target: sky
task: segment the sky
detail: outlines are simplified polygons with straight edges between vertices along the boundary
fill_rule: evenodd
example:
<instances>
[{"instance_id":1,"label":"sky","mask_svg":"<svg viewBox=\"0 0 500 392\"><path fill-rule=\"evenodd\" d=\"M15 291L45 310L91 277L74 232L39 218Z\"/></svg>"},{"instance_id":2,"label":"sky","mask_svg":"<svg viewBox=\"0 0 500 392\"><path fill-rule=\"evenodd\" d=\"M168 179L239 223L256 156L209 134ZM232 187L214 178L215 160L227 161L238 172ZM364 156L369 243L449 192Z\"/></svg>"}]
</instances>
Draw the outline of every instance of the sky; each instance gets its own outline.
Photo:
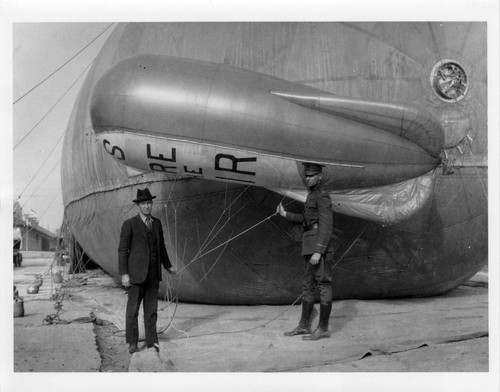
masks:
<instances>
[{"instance_id":1,"label":"sky","mask_svg":"<svg viewBox=\"0 0 500 392\"><path fill-rule=\"evenodd\" d=\"M96 56L114 27L108 28L111 23L13 23L13 117L13 197L23 208L23 213L38 218L41 226L55 232L61 225L64 211L61 188L60 163L62 154L63 136L78 93L88 69L87 67Z\"/></svg>"}]
</instances>

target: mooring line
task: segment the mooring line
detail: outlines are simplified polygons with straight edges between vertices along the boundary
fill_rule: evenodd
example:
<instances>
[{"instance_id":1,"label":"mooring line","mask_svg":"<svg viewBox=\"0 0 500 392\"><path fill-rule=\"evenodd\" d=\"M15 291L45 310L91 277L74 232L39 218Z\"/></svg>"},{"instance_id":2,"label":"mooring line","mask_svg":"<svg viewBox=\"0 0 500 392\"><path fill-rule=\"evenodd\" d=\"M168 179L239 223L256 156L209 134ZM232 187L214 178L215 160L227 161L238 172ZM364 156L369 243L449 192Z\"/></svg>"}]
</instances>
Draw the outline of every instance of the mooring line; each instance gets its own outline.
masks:
<instances>
[{"instance_id":1,"label":"mooring line","mask_svg":"<svg viewBox=\"0 0 500 392\"><path fill-rule=\"evenodd\" d=\"M241 330L229 331L225 331L215 332L203 334L187 336L187 339L191 338L209 336L213 335L228 334L240 333L249 332L257 329L262 328L274 321L283 315L287 312L304 296L302 292L296 300L283 311L273 318L266 322L257 326L246 329ZM186 338L171 338L171 340L180 340Z\"/></svg>"},{"instance_id":2,"label":"mooring line","mask_svg":"<svg viewBox=\"0 0 500 392\"><path fill-rule=\"evenodd\" d=\"M258 226L277 214L278 213L274 213L272 214L261 221L255 224L249 228L240 233L226 241L222 243L208 251L194 258L184 267L179 271L179 273L183 271L186 268L193 262L200 258L201 258L210 253L225 245L231 241L237 238Z\"/></svg>"},{"instance_id":3,"label":"mooring line","mask_svg":"<svg viewBox=\"0 0 500 392\"><path fill-rule=\"evenodd\" d=\"M202 250L206 248L207 245L211 242L222 228L214 235L210 241L209 242L208 240L213 232L224 215L231 207L244 193L249 186L248 186L243 189L235 199L226 207L224 209L220 215L217 221L213 226L210 232L205 239L203 243L195 256L199 254ZM227 196L227 187L226 189L225 200L224 205L226 204ZM236 213L235 215L242 209L241 207ZM224 225L231 219L229 218Z\"/></svg>"}]
</instances>

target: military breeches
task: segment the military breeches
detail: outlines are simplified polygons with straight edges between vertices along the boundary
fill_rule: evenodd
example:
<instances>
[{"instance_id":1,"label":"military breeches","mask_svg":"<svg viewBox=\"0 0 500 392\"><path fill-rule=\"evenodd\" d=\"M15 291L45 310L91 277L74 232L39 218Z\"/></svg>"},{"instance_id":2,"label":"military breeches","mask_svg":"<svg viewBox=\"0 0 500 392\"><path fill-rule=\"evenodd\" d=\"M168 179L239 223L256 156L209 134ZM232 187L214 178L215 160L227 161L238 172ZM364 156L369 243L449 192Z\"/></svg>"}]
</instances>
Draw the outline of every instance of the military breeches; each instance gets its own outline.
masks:
<instances>
[{"instance_id":1,"label":"military breeches","mask_svg":"<svg viewBox=\"0 0 500 392\"><path fill-rule=\"evenodd\" d=\"M320 296L320 301L325 303L332 301L332 272L331 270L333 262L333 252L329 252L324 256L322 256L318 264L312 265L309 261L312 255L304 256L304 260L305 268L303 280L303 301L314 302L315 298L315 293L316 287L318 287Z\"/></svg>"}]
</instances>

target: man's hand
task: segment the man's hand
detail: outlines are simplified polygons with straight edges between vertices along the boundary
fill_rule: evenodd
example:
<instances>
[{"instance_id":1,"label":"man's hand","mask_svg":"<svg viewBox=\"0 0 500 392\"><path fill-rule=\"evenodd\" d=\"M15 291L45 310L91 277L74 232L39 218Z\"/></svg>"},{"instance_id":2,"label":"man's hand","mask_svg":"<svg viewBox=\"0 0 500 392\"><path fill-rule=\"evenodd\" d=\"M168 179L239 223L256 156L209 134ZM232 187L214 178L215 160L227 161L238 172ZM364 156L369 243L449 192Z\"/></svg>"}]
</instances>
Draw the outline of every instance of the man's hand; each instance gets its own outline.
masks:
<instances>
[{"instance_id":1,"label":"man's hand","mask_svg":"<svg viewBox=\"0 0 500 392\"><path fill-rule=\"evenodd\" d=\"M277 213L281 215L282 217L286 217L286 211L283 206L281 202L280 202L276 209Z\"/></svg>"},{"instance_id":2,"label":"man's hand","mask_svg":"<svg viewBox=\"0 0 500 392\"><path fill-rule=\"evenodd\" d=\"M124 274L123 276L122 274L122 286L127 287L127 288L131 286L130 279L130 278L128 274Z\"/></svg>"},{"instance_id":3,"label":"man's hand","mask_svg":"<svg viewBox=\"0 0 500 392\"><path fill-rule=\"evenodd\" d=\"M167 272L172 275L176 275L177 274L177 270L173 267L172 267L168 269L167 268Z\"/></svg>"},{"instance_id":4,"label":"man's hand","mask_svg":"<svg viewBox=\"0 0 500 392\"><path fill-rule=\"evenodd\" d=\"M319 253L314 253L311 257L309 261L312 265L317 265L319 263L321 256L321 254Z\"/></svg>"}]
</instances>

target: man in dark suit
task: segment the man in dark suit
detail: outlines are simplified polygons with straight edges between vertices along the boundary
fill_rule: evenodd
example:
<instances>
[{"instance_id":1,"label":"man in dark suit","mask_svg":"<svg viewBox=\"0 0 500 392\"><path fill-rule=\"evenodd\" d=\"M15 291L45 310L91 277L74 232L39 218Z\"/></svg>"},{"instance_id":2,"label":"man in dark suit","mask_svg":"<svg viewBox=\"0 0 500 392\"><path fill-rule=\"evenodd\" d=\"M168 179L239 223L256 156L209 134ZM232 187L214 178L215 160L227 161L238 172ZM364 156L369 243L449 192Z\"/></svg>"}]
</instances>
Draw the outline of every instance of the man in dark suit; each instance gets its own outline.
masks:
<instances>
[{"instance_id":1,"label":"man in dark suit","mask_svg":"<svg viewBox=\"0 0 500 392\"><path fill-rule=\"evenodd\" d=\"M332 305L332 274L331 269L333 258L333 244L332 239L333 221L332 206L329 194L323 190L321 185L322 173L322 165L307 162L303 163L305 182L309 190L302 214L287 212L280 203L277 208L277 212L286 219L290 221L301 223L303 227L302 246L302 252L305 262L303 281L302 314L298 326L290 332L285 332L285 336L292 336L304 334L303 340L316 340L330 337L328 326ZM313 333L311 329L311 320L314 309L315 293L316 285L318 286L320 295L320 318L318 327Z\"/></svg>"},{"instance_id":2,"label":"man in dark suit","mask_svg":"<svg viewBox=\"0 0 500 392\"><path fill-rule=\"evenodd\" d=\"M157 196L152 196L148 188L137 190L137 197L133 202L139 207L139 214L125 221L122 226L118 251L119 259L119 272L122 277L122 285L128 289L128 298L126 312L126 341L129 345L129 353L138 351L137 345L139 333L138 324L138 316L140 305L143 300L145 334L147 347L153 347L159 352L159 347L156 327L159 283L162 279L161 264L171 275L176 273L170 262L165 246L161 221L151 215L153 200Z\"/></svg>"}]
</instances>

